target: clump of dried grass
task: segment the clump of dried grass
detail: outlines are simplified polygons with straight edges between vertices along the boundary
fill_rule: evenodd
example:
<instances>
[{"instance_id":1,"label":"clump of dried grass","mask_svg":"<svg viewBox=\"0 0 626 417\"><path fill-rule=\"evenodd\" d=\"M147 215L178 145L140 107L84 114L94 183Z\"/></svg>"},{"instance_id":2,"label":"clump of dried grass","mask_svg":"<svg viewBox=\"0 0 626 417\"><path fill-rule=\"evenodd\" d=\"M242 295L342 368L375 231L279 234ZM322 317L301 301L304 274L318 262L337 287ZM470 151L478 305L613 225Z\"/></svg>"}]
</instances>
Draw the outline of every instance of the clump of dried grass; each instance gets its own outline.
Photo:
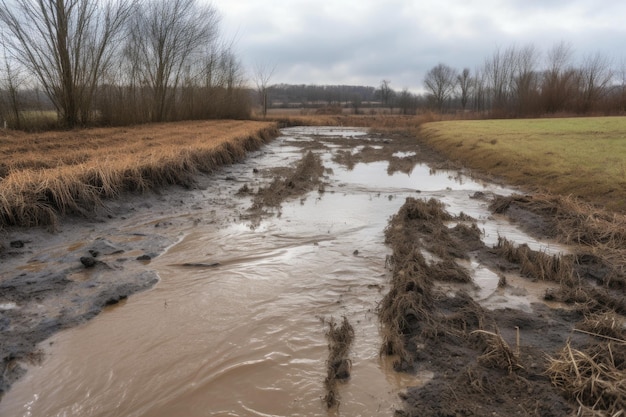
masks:
<instances>
[{"instance_id":1,"label":"clump of dried grass","mask_svg":"<svg viewBox=\"0 0 626 417\"><path fill-rule=\"evenodd\" d=\"M431 275L433 279L444 282L451 282L468 283L472 282L471 276L467 269L461 266L455 261L450 259L446 259L432 264L429 269Z\"/></svg>"},{"instance_id":2,"label":"clump of dried grass","mask_svg":"<svg viewBox=\"0 0 626 417\"><path fill-rule=\"evenodd\" d=\"M479 363L484 366L508 370L509 374L519 369L523 369L519 359L519 346L517 346L515 352L511 349L507 342L503 339L497 327L495 332L491 332L483 330L477 330L470 333L479 337L481 342L484 346L484 353L478 359Z\"/></svg>"},{"instance_id":3,"label":"clump of dried grass","mask_svg":"<svg viewBox=\"0 0 626 417\"><path fill-rule=\"evenodd\" d=\"M317 186L319 191L320 179L324 172L324 167L319 156L309 150L293 169L287 170L288 174L283 176L278 176L266 187L259 189L254 198L251 210L256 211L260 210L264 207L279 207L283 201L291 197L303 194Z\"/></svg>"},{"instance_id":4,"label":"clump of dried grass","mask_svg":"<svg viewBox=\"0 0 626 417\"><path fill-rule=\"evenodd\" d=\"M417 199L409 197L401 208L396 216L400 219L412 220L439 221L446 221L454 219L445 209L445 204L439 200L432 198L427 201L421 199Z\"/></svg>"},{"instance_id":5,"label":"clump of dried grass","mask_svg":"<svg viewBox=\"0 0 626 417\"><path fill-rule=\"evenodd\" d=\"M547 374L555 386L559 388L570 398L578 402L580 406L580 412L588 412L596 415L613 416L622 416L626 407L626 341L618 342L599 343L583 350L574 349L569 342L556 356L549 359L550 364L547 370Z\"/></svg>"},{"instance_id":6,"label":"clump of dried grass","mask_svg":"<svg viewBox=\"0 0 626 417\"><path fill-rule=\"evenodd\" d=\"M620 341L626 341L626 321L623 316L618 315L613 311L607 311L609 312L591 313L586 315L583 321L577 326L577 330L582 332L609 340Z\"/></svg>"},{"instance_id":7,"label":"clump of dried grass","mask_svg":"<svg viewBox=\"0 0 626 417\"><path fill-rule=\"evenodd\" d=\"M572 282L574 257L566 255L550 255L544 252L530 249L528 245L522 244L517 246L505 238L499 237L495 249L498 254L508 261L519 265L521 274L534 279L556 282Z\"/></svg>"},{"instance_id":8,"label":"clump of dried grass","mask_svg":"<svg viewBox=\"0 0 626 417\"><path fill-rule=\"evenodd\" d=\"M326 333L326 338L328 342L329 356L327 362L327 375L324 382L326 393L324 397L324 401L328 409L339 406L338 381L349 379L351 370L351 362L348 354L355 336L353 327L344 315L341 325L339 327L332 317L328 322L328 329Z\"/></svg>"},{"instance_id":9,"label":"clump of dried grass","mask_svg":"<svg viewBox=\"0 0 626 417\"><path fill-rule=\"evenodd\" d=\"M243 158L247 151L258 148L278 133L273 124L236 121L212 121L148 125L126 128L92 129L81 131L34 134L18 133L0 143L0 153L8 156L3 166L0 181L0 225L30 226L55 224L59 216L67 214L87 214L102 204L102 198L114 198L124 191L142 191L170 184L190 186L196 172L209 172L221 165L232 163Z\"/></svg>"}]
</instances>

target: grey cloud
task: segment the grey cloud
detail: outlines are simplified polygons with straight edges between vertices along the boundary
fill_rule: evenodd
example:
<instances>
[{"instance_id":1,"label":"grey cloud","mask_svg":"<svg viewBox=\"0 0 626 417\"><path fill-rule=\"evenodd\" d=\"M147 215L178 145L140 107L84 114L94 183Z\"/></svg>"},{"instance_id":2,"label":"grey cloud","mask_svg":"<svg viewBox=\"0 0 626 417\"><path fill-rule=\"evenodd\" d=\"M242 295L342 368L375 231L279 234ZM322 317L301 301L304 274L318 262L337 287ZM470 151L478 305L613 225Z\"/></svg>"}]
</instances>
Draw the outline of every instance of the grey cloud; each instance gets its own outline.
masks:
<instances>
[{"instance_id":1,"label":"grey cloud","mask_svg":"<svg viewBox=\"0 0 626 417\"><path fill-rule=\"evenodd\" d=\"M542 53L559 41L571 41L576 52L602 51L608 54L621 54L619 42L626 34L618 21L626 6L616 2L600 0L606 7L589 11L589 1L529 0L492 1L487 8L484 1L463 1L415 2L404 0L385 2L361 0L354 12L341 15L325 12L325 2L298 1L290 10L283 5L274 10L271 3L248 0L245 7L232 8L232 13L245 9L238 17L226 17L230 9L226 0L221 0L226 8L222 13L227 21L236 22L239 32L236 46L244 62L251 67L258 61L277 65L273 82L328 84L354 83L377 85L383 79L389 79L395 88L420 89L426 72L440 61L458 69L467 67L473 70L498 48L533 43Z\"/></svg>"}]
</instances>

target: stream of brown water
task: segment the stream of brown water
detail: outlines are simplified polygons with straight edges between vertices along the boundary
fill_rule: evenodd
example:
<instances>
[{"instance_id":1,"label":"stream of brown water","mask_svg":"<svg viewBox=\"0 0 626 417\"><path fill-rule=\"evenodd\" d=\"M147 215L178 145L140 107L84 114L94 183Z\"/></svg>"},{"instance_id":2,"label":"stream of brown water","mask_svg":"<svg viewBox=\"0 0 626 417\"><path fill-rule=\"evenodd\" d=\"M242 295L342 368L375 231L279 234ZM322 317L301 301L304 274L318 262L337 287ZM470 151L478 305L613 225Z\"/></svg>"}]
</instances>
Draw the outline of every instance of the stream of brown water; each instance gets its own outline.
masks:
<instances>
[{"instance_id":1,"label":"stream of brown water","mask_svg":"<svg viewBox=\"0 0 626 417\"><path fill-rule=\"evenodd\" d=\"M28 374L17 382L0 403L0 416L328 416L323 400L327 350L325 319L347 317L355 329L355 341L351 351L352 377L340 387L341 403L336 413L348 416L391 416L400 402L396 394L409 385L419 385L433 376L426 373L415 376L395 373L378 353L380 342L376 309L385 292L389 276L385 268L386 248L383 233L388 221L409 195L443 200L451 213L464 212L478 219L487 243L495 243L499 234L549 250L545 244L534 241L503 220L491 217L484 201L468 197L478 191L506 194L511 191L442 172L432 174L427 166L418 165L410 174L387 175L387 162L358 164L351 171L331 162L330 153L323 155L324 165L332 170L325 193L312 192L301 199L284 203L279 216L267 216L255 228L239 217L251 202L234 194L243 183L257 183L252 170L287 165L301 158L302 149L284 143L290 140L318 140L339 135L348 137L363 135L365 131L352 129L294 128L283 130L283 136L242 162L218 172L208 189L190 192L189 201L165 211L145 210L91 232L116 240L128 239L156 226L176 242L163 254L142 267L156 270L161 280L154 289L133 296L80 326L57 334L41 345L46 355L42 364L29 367ZM507 300L494 296L497 275L472 263L479 286L476 290L482 300L499 305ZM67 248L87 237L76 235ZM515 302L529 302L522 297Z\"/></svg>"}]
</instances>

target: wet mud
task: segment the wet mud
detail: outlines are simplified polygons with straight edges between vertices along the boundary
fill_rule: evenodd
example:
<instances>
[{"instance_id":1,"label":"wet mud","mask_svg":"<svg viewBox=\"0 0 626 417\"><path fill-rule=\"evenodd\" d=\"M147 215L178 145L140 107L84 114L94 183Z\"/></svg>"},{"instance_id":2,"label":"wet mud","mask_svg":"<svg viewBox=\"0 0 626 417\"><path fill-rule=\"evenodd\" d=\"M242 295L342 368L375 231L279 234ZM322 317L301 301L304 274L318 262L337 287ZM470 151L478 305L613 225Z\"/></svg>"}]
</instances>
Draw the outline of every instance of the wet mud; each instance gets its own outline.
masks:
<instances>
[{"instance_id":1,"label":"wet mud","mask_svg":"<svg viewBox=\"0 0 626 417\"><path fill-rule=\"evenodd\" d=\"M417 416L502 415L562 416L577 415L617 415L624 409L625 393L617 379L626 377L626 364L623 353L626 347L622 277L618 271L621 265L608 265L610 261L589 255L589 244L568 248L576 253L554 254L532 250L526 244L516 245L499 236L498 245L488 246L483 243L475 221L467 216L451 216L437 199L427 201L408 198L402 208L392 219L386 231L386 240L393 250L391 261L393 272L390 291L383 300L379 313L384 332L382 354L396 357L394 367L400 372L413 372L425 369L435 372L433 381L420 388L409 388L402 396L407 405L398 415ZM458 261L475 257L482 265L499 273L498 292L505 292L508 286L506 276L513 271L524 279L551 283L543 295L543 301L557 301L561 304L553 309L538 301L532 303L528 311L509 308L484 308L463 289L454 290L440 285L443 281L470 282L468 273ZM528 230L536 230L537 208L518 209L512 215ZM566 235L557 232L559 217L541 215L542 232L566 241ZM499 210L518 201L530 205L531 197L512 196L505 199L496 198L490 206ZM536 198L535 205L544 209L551 204L552 212L564 207ZM590 369L607 369L606 374L591 373ZM427 262L422 253L436 254ZM614 350L621 352L614 357L607 353ZM568 236L574 231L564 227ZM580 359L575 360L572 352L576 352ZM604 328L599 322L612 325Z\"/></svg>"},{"instance_id":2,"label":"wet mud","mask_svg":"<svg viewBox=\"0 0 626 417\"><path fill-rule=\"evenodd\" d=\"M518 194L513 190L480 180L406 136L346 128L289 128L274 142L239 164L196 178L194 189L171 187L158 194L130 195L111 203L94 219L65 219L60 233L14 229L5 231L0 299L1 360L0 415L101 415L113 412L129 415L250 415L563 416L618 412L624 403L623 387L625 342L623 238L616 219L597 215L592 228L568 201Z\"/></svg>"}]
</instances>

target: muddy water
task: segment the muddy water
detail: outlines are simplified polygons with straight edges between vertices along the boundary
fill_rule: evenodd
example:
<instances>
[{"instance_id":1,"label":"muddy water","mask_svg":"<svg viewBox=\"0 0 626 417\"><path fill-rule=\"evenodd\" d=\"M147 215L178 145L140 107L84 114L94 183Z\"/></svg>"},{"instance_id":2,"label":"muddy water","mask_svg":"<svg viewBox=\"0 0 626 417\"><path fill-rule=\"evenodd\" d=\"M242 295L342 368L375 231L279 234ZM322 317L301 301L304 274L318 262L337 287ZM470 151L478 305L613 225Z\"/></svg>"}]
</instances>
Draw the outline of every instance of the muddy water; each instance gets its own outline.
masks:
<instances>
[{"instance_id":1,"label":"muddy water","mask_svg":"<svg viewBox=\"0 0 626 417\"><path fill-rule=\"evenodd\" d=\"M406 197L437 198L445 202L452 213L464 212L478 219L487 243L496 243L498 235L548 251L559 251L560 247L533 240L502 219L491 217L483 200L468 198L477 191L506 194L512 191L473 181L450 172L432 173L427 166L418 165L410 174L387 175L387 162L358 164L350 171L332 162L332 152L342 147L332 144L332 137L364 136L364 131L352 129L296 128L283 130L283 136L242 163L216 173L206 189L186 194L178 205L139 211L97 232L113 241L131 239L157 227L173 243L165 253L141 267L156 270L161 280L154 289L131 297L78 328L59 333L41 345L46 355L41 365L31 366L26 376L16 383L0 404L0 416L302 416L329 415L321 401L327 351L324 320L346 316L355 328L356 336L351 355L353 366L351 379L340 388L341 402L338 413L353 416L391 415L398 405L397 393L407 386L422 384L432 376L428 372L415 376L396 374L378 354L379 340L376 306L386 291L388 276L385 266L386 249L383 233L389 217L399 209ZM324 193L315 192L283 204L280 211L254 224L244 218L251 201L234 195L243 184L258 186L268 181L252 171L291 164L302 156L302 149L288 144L292 140L328 142L327 150L319 151L329 172ZM512 293L500 293L496 287L498 276L474 262L469 264L479 285L469 288L486 304L496 307L510 302L522 308L531 301L533 292L510 285ZM79 245L86 237L78 235L67 246Z\"/></svg>"}]
</instances>

